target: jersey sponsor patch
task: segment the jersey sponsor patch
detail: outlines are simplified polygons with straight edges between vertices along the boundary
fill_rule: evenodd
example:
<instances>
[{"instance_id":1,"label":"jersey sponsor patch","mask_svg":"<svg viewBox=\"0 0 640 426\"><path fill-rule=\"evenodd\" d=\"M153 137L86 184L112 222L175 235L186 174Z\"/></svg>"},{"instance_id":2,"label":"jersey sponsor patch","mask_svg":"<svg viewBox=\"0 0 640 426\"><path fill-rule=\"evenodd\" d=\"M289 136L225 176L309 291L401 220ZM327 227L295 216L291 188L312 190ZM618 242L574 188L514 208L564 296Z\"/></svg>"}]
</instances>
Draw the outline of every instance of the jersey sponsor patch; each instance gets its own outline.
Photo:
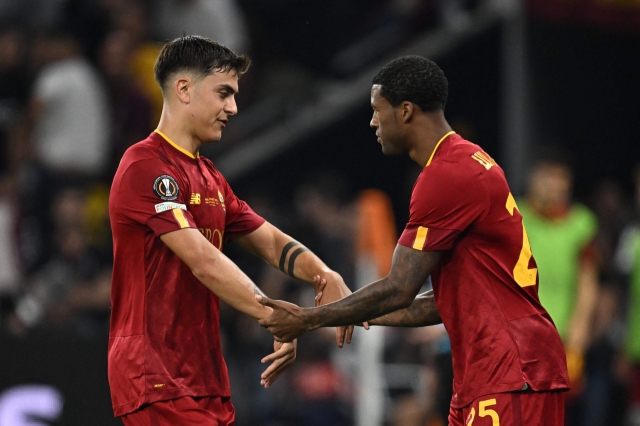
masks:
<instances>
[{"instance_id":1,"label":"jersey sponsor patch","mask_svg":"<svg viewBox=\"0 0 640 426\"><path fill-rule=\"evenodd\" d=\"M161 175L155 179L153 186L153 190L156 195L161 199L167 201L172 201L177 199L179 195L179 188L177 183L175 179L169 175Z\"/></svg>"},{"instance_id":2,"label":"jersey sponsor patch","mask_svg":"<svg viewBox=\"0 0 640 426\"><path fill-rule=\"evenodd\" d=\"M165 211L174 209L178 209L187 210L186 205L184 204L170 202L166 202L164 203L160 203L155 205L155 209L156 213L159 213Z\"/></svg>"}]
</instances>

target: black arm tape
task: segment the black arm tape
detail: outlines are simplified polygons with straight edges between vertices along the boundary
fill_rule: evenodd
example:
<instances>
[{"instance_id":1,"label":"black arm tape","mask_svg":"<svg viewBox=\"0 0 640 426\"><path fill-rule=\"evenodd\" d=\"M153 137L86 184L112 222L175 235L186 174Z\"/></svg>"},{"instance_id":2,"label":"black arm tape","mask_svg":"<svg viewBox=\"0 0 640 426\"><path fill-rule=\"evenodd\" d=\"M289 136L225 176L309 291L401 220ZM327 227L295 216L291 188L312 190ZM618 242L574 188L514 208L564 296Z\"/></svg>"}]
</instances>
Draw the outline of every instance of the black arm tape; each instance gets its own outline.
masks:
<instances>
[{"instance_id":1,"label":"black arm tape","mask_svg":"<svg viewBox=\"0 0 640 426\"><path fill-rule=\"evenodd\" d=\"M301 245L300 243L294 240L286 244L283 249L279 263L279 268L281 271L286 273L285 269L284 271L285 262L287 254L292 247L299 245Z\"/></svg>"},{"instance_id":2,"label":"black arm tape","mask_svg":"<svg viewBox=\"0 0 640 426\"><path fill-rule=\"evenodd\" d=\"M309 251L306 247L300 247L295 250L291 255L289 259L288 268L288 274L293 277L295 278L294 273L294 263L296 259L300 254L304 252Z\"/></svg>"}]
</instances>

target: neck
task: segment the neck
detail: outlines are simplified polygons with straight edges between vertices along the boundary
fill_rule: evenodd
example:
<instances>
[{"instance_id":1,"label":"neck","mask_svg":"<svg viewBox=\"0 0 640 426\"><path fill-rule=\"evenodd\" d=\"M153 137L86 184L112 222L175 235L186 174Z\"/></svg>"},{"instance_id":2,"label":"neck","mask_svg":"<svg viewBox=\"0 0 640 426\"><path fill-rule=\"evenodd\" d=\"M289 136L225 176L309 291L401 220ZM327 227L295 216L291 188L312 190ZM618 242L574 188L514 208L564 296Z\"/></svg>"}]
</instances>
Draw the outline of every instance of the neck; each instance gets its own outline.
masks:
<instances>
[{"instance_id":1,"label":"neck","mask_svg":"<svg viewBox=\"0 0 640 426\"><path fill-rule=\"evenodd\" d=\"M196 156L202 143L196 136L191 133L187 124L188 120L181 119L174 114L169 106L165 102L162 112L160 120L157 128L169 138L177 145L189 152L194 156Z\"/></svg>"},{"instance_id":2,"label":"neck","mask_svg":"<svg viewBox=\"0 0 640 426\"><path fill-rule=\"evenodd\" d=\"M452 131L452 129L445 119L443 112L436 112L438 113L424 114L422 118L417 120L417 125L410 138L410 146L412 146L409 152L410 158L424 168L434 152L439 141L448 133Z\"/></svg>"}]
</instances>

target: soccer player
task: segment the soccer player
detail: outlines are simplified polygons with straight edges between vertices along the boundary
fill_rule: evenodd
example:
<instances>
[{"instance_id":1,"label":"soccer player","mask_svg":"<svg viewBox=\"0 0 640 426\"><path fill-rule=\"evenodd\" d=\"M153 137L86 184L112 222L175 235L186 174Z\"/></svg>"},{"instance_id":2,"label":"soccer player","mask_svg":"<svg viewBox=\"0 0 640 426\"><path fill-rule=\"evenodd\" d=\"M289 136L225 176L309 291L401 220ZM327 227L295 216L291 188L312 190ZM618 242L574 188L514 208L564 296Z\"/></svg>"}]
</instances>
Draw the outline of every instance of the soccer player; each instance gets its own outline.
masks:
<instances>
[{"instance_id":1,"label":"soccer player","mask_svg":"<svg viewBox=\"0 0 640 426\"><path fill-rule=\"evenodd\" d=\"M560 337L551 319L539 302L537 269L521 217L502 170L485 151L453 132L444 115L448 84L442 70L430 60L416 56L406 56L390 62L374 78L371 93L373 116L371 122L385 155L407 154L423 168L414 186L410 207L410 219L398 242L388 276L365 287L339 301L315 308L301 309L294 305L257 296L263 305L274 308L272 315L259 322L278 338L286 341L320 327L350 324L373 319L372 324L395 326L425 326L443 322L450 335L454 372L454 394L451 401L449 424L457 426L564 425L564 399L561 391L568 389L565 355ZM434 290L415 297L430 274Z\"/></svg>"},{"instance_id":2,"label":"soccer player","mask_svg":"<svg viewBox=\"0 0 640 426\"><path fill-rule=\"evenodd\" d=\"M255 318L265 318L272 311L256 301L255 295L262 293L247 276L221 252L223 242L233 239L284 272L304 281L326 284L332 294L322 294L320 302L336 301L350 293L340 277L303 246L268 223L237 197L213 163L197 154L201 144L218 141L230 117L237 113L235 95L238 91L238 79L249 68L250 60L214 42L198 36L183 36L164 45L155 66L155 75L164 97L164 107L158 127L148 138L134 145L124 154L113 181L109 204L115 255L111 296L112 310L108 355L108 374L114 412L127 425L229 425L234 423L235 412L230 400L229 378L221 350L219 326L219 299ZM274 342L275 352L262 361L273 361L261 376L261 384L267 388L295 358L295 342ZM337 329L338 345L350 341L352 329Z\"/></svg>"}]
</instances>

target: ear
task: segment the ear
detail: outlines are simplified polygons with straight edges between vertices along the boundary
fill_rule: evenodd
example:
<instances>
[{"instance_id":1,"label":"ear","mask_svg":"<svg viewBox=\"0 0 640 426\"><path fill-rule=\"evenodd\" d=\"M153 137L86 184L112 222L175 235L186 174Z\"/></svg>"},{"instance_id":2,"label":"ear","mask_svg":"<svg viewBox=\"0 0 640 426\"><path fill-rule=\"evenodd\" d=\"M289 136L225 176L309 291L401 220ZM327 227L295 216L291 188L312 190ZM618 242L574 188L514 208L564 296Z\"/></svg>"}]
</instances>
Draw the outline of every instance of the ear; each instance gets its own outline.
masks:
<instances>
[{"instance_id":1,"label":"ear","mask_svg":"<svg viewBox=\"0 0 640 426\"><path fill-rule=\"evenodd\" d=\"M401 118L404 124L410 122L413 116L415 108L415 106L412 102L404 101L400 106Z\"/></svg>"},{"instance_id":2,"label":"ear","mask_svg":"<svg viewBox=\"0 0 640 426\"><path fill-rule=\"evenodd\" d=\"M174 82L174 92L176 96L179 101L185 104L189 104L191 99L193 86L193 82L188 76L182 76L177 78Z\"/></svg>"}]
</instances>

